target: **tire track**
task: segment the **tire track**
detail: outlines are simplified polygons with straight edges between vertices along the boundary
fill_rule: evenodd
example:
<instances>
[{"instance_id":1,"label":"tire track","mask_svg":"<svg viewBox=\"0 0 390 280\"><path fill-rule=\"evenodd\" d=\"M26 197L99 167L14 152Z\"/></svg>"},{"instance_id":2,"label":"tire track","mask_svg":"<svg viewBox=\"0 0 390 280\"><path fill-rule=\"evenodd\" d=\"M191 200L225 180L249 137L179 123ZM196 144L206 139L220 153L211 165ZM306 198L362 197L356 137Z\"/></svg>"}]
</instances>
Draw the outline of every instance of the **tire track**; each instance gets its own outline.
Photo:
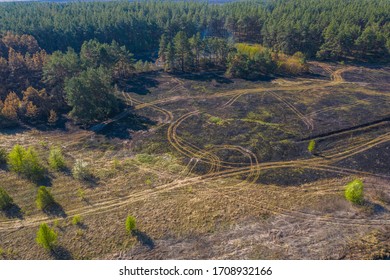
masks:
<instances>
[{"instance_id":1,"label":"tire track","mask_svg":"<svg viewBox=\"0 0 390 280\"><path fill-rule=\"evenodd\" d=\"M270 94L275 98L284 104L297 115L300 120L306 125L309 130L313 130L314 128L314 123L302 113L293 105L284 99L279 95L272 91L269 91Z\"/></svg>"}]
</instances>

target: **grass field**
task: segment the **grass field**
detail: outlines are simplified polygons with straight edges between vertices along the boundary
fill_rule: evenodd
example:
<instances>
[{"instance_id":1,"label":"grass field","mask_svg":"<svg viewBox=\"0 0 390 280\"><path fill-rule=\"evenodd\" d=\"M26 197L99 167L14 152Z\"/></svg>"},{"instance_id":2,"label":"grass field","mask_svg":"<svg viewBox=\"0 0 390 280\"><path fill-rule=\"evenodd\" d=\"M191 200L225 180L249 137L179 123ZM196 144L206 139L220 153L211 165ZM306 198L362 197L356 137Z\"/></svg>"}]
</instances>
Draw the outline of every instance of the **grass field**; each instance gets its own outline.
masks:
<instances>
[{"instance_id":1,"label":"grass field","mask_svg":"<svg viewBox=\"0 0 390 280\"><path fill-rule=\"evenodd\" d=\"M175 76L161 73L142 76L142 87L133 88L119 96L133 109L130 115L124 114L99 126L95 131L82 130L70 124L63 130L40 131L26 128L18 130L0 132L0 146L9 151L16 144L35 147L46 167L50 147L62 147L68 169L61 171L48 170L44 184L49 188L61 208L46 214L35 207L35 198L38 186L9 171L5 165L0 167L0 184L13 198L16 206L0 213L0 258L9 259L315 259L390 259L390 95L389 91L390 69L383 67L351 66L311 62L311 75L297 78L277 78L265 81L232 80L213 74ZM58 245L49 253L35 243L36 232L43 221L58 232ZM362 180L365 188L363 205L353 205L343 197L345 186L354 179ZM85 181L73 179L71 170L77 158L87 162L93 176ZM131 236L124 230L127 215L136 216L138 229ZM309 153L308 145L314 139L315 149ZM82 222L72 222L75 216Z\"/></svg>"}]
</instances>

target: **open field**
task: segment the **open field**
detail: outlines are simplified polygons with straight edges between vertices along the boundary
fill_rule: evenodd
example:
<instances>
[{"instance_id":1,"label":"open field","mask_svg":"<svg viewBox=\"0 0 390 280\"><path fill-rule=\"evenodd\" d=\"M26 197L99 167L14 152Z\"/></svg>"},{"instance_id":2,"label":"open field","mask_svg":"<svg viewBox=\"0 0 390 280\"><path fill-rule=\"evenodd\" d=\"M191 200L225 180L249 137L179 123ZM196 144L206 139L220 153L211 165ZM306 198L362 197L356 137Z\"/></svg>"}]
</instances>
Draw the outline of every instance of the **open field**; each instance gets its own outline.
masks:
<instances>
[{"instance_id":1,"label":"open field","mask_svg":"<svg viewBox=\"0 0 390 280\"><path fill-rule=\"evenodd\" d=\"M25 129L0 133L0 146L10 150L13 145L35 146L46 166L50 146L62 146L68 169L62 172L50 171L43 183L48 186L61 207L57 212L47 214L35 208L37 186L0 166L0 184L13 198L17 206L0 214L0 259L49 259L53 258L96 259L374 259L390 258L390 94L390 69L383 67L348 66L312 62L310 75L294 79L280 78L264 81L231 80L214 74L176 76L159 73L145 75L139 80L140 87L131 87L119 96L133 109L134 114L124 114L89 131L79 129L69 124L65 130L41 131ZM52 253L46 252L35 244L35 234L41 222L49 223L58 233L58 248ZM346 184L356 178L361 179L365 187L365 204L356 206L345 200L343 193ZM92 169L93 179L86 181L74 180L70 170L77 159L86 160ZM136 216L139 230L132 237L126 234L124 223L128 214ZM313 154L306 150L311 139L316 143ZM79 214L83 221L78 225L72 224L72 218Z\"/></svg>"}]
</instances>

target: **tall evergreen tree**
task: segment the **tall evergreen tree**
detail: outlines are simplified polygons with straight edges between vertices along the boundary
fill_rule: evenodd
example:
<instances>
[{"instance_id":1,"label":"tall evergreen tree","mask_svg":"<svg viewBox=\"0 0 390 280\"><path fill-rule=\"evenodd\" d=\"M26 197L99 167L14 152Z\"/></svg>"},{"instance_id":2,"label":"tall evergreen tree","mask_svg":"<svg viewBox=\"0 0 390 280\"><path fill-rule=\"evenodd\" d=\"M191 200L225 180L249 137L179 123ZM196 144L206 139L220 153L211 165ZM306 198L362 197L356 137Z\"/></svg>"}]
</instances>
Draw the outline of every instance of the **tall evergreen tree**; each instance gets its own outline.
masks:
<instances>
[{"instance_id":1,"label":"tall evergreen tree","mask_svg":"<svg viewBox=\"0 0 390 280\"><path fill-rule=\"evenodd\" d=\"M67 95L67 99L68 103L72 108L70 115L83 123L87 124L96 121L101 121L108 117L109 115L118 111L118 102L114 94L114 89L111 85L111 78L106 69L101 67L97 69L89 68L81 73L77 76L67 80L65 83L65 91Z\"/></svg>"},{"instance_id":2,"label":"tall evergreen tree","mask_svg":"<svg viewBox=\"0 0 390 280\"><path fill-rule=\"evenodd\" d=\"M183 73L187 68L189 68L191 61L191 52L189 40L185 32L181 31L176 34L176 35L173 40L176 59L178 60L178 64L180 68L180 69Z\"/></svg>"}]
</instances>

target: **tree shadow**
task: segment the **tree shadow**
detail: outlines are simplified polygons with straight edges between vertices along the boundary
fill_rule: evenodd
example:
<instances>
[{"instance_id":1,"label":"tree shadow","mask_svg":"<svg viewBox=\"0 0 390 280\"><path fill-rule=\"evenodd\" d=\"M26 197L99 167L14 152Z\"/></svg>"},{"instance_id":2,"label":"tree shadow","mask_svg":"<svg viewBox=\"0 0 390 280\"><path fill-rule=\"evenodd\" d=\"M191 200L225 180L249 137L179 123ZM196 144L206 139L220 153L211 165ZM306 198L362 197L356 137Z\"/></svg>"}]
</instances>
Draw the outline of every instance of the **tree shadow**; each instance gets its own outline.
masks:
<instances>
[{"instance_id":1,"label":"tree shadow","mask_svg":"<svg viewBox=\"0 0 390 280\"><path fill-rule=\"evenodd\" d=\"M373 214L383 214L389 212L388 210L381 205L374 202L368 201L364 201L364 206L368 208Z\"/></svg>"},{"instance_id":2,"label":"tree shadow","mask_svg":"<svg viewBox=\"0 0 390 280\"><path fill-rule=\"evenodd\" d=\"M131 133L137 131L148 130L149 126L157 124L156 122L146 117L135 114L130 113L125 117L118 120L110 123L106 125L96 133L104 136L108 138L131 139L132 137Z\"/></svg>"},{"instance_id":3,"label":"tree shadow","mask_svg":"<svg viewBox=\"0 0 390 280\"><path fill-rule=\"evenodd\" d=\"M56 203L54 203L54 204L44 209L43 212L49 216L65 218L67 217L67 215L64 210L62 206L60 204Z\"/></svg>"},{"instance_id":4,"label":"tree shadow","mask_svg":"<svg viewBox=\"0 0 390 280\"><path fill-rule=\"evenodd\" d=\"M88 229L88 226L82 221L76 224L76 225L79 229L86 230Z\"/></svg>"},{"instance_id":5,"label":"tree shadow","mask_svg":"<svg viewBox=\"0 0 390 280\"><path fill-rule=\"evenodd\" d=\"M155 245L155 244L152 238L146 234L146 233L136 229L137 230L132 231L132 233L142 245L147 247L150 249L154 249Z\"/></svg>"},{"instance_id":6,"label":"tree shadow","mask_svg":"<svg viewBox=\"0 0 390 280\"><path fill-rule=\"evenodd\" d=\"M195 81L211 82L214 81L217 83L222 84L229 84L234 83L234 81L224 76L223 73L213 72L202 72L198 73L173 73L172 76L173 76L184 79Z\"/></svg>"},{"instance_id":7,"label":"tree shadow","mask_svg":"<svg viewBox=\"0 0 390 280\"><path fill-rule=\"evenodd\" d=\"M46 171L42 178L40 178L36 180L32 180L36 185L41 186L51 187L52 185L52 180L49 176L48 171Z\"/></svg>"},{"instance_id":8,"label":"tree shadow","mask_svg":"<svg viewBox=\"0 0 390 280\"><path fill-rule=\"evenodd\" d=\"M49 124L43 122L35 123L31 123L27 121L21 121L18 123L12 126L8 127L1 127L1 124L0 127L0 134L9 135L21 134L31 130L44 131L54 131L56 130L67 131L66 123L68 122L68 118L62 117L53 125L47 125Z\"/></svg>"},{"instance_id":9,"label":"tree shadow","mask_svg":"<svg viewBox=\"0 0 390 280\"><path fill-rule=\"evenodd\" d=\"M64 174L68 176L72 176L72 171L69 167L65 166L63 167L62 168L57 171L59 171Z\"/></svg>"},{"instance_id":10,"label":"tree shadow","mask_svg":"<svg viewBox=\"0 0 390 280\"><path fill-rule=\"evenodd\" d=\"M0 134L9 135L13 135L26 132L27 131L31 130L32 129L22 126L15 126L17 127L3 128L0 127Z\"/></svg>"},{"instance_id":11,"label":"tree shadow","mask_svg":"<svg viewBox=\"0 0 390 280\"><path fill-rule=\"evenodd\" d=\"M150 93L149 87L150 88L154 88L158 86L159 82L156 78L158 74L157 70L156 72L151 72L134 75L132 78L126 81L121 81L117 84L119 89L128 92L133 92L140 95L145 95L149 93Z\"/></svg>"},{"instance_id":12,"label":"tree shadow","mask_svg":"<svg viewBox=\"0 0 390 280\"><path fill-rule=\"evenodd\" d=\"M89 188L96 188L99 184L99 178L95 176L92 174L91 173L88 177L83 180L84 184L85 182Z\"/></svg>"},{"instance_id":13,"label":"tree shadow","mask_svg":"<svg viewBox=\"0 0 390 280\"><path fill-rule=\"evenodd\" d=\"M382 255L376 256L372 259L377 260L390 260L390 254L386 254L388 255Z\"/></svg>"},{"instance_id":14,"label":"tree shadow","mask_svg":"<svg viewBox=\"0 0 390 280\"><path fill-rule=\"evenodd\" d=\"M12 219L23 219L23 214L20 207L18 205L14 204L11 204L13 205L9 207L4 210L3 211L6 217Z\"/></svg>"},{"instance_id":15,"label":"tree shadow","mask_svg":"<svg viewBox=\"0 0 390 280\"><path fill-rule=\"evenodd\" d=\"M52 257L57 260L72 260L73 258L72 254L67 249L62 246L55 246L50 252Z\"/></svg>"},{"instance_id":16,"label":"tree shadow","mask_svg":"<svg viewBox=\"0 0 390 280\"><path fill-rule=\"evenodd\" d=\"M250 75L246 77L242 77L240 78L246 81L257 82L269 82L277 78L278 77L268 75L264 75L258 76L259 75L253 76Z\"/></svg>"}]
</instances>

